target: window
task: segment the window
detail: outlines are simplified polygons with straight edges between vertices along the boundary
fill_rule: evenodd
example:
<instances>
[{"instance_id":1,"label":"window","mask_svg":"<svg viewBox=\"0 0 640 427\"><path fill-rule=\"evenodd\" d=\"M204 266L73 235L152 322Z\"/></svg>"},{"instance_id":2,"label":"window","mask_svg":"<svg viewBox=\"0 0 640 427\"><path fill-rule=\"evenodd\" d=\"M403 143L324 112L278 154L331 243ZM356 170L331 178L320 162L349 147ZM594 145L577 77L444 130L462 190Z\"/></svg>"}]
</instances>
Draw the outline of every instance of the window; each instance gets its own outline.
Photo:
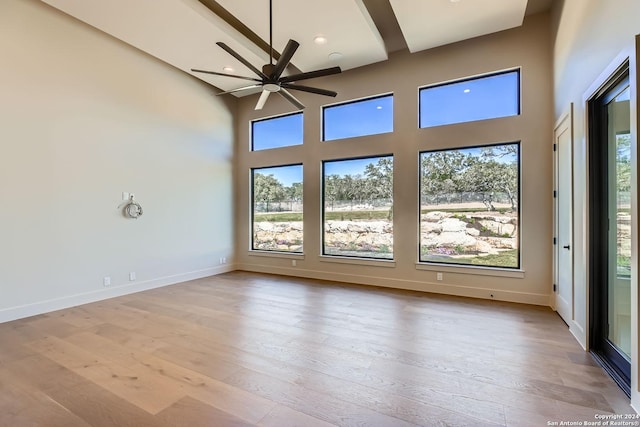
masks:
<instances>
[{"instance_id":1,"label":"window","mask_svg":"<svg viewBox=\"0 0 640 427\"><path fill-rule=\"evenodd\" d=\"M357 101L353 101L341 104L323 107L323 141L327 141L346 138L393 132L393 95L391 94Z\"/></svg>"},{"instance_id":2,"label":"window","mask_svg":"<svg viewBox=\"0 0 640 427\"><path fill-rule=\"evenodd\" d=\"M252 169L252 202L253 208L252 249L272 251L301 253L303 249L303 169L302 165L284 166Z\"/></svg>"},{"instance_id":3,"label":"window","mask_svg":"<svg viewBox=\"0 0 640 427\"><path fill-rule=\"evenodd\" d=\"M495 267L519 268L519 188L520 184L519 161L519 142L497 145L426 152L420 154L421 203L420 214L420 261L455 264L466 264Z\"/></svg>"},{"instance_id":4,"label":"window","mask_svg":"<svg viewBox=\"0 0 640 427\"><path fill-rule=\"evenodd\" d=\"M328 255L367 258L393 259L393 156L386 156L345 160L323 161L323 254Z\"/></svg>"},{"instance_id":5,"label":"window","mask_svg":"<svg viewBox=\"0 0 640 427\"><path fill-rule=\"evenodd\" d=\"M257 120L251 122L251 150L254 151L298 145L303 143L303 113L295 113L282 116Z\"/></svg>"},{"instance_id":6,"label":"window","mask_svg":"<svg viewBox=\"0 0 640 427\"><path fill-rule=\"evenodd\" d=\"M516 70L458 81L422 88L419 92L420 110L419 119L421 128L473 121L519 115L520 113L520 73Z\"/></svg>"}]
</instances>

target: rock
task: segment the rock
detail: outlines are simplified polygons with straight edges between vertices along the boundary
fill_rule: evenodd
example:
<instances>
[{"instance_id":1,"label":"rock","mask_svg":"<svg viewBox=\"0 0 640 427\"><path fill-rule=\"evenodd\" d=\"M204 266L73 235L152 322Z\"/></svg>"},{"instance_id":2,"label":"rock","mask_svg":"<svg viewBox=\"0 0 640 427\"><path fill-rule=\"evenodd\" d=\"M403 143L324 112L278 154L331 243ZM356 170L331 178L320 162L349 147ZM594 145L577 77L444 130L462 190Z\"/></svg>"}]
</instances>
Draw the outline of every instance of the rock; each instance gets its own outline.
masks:
<instances>
[{"instance_id":1,"label":"rock","mask_svg":"<svg viewBox=\"0 0 640 427\"><path fill-rule=\"evenodd\" d=\"M465 230L467 234L474 237L478 237L480 235L480 231L477 229L469 227L467 227L466 230Z\"/></svg>"},{"instance_id":2,"label":"rock","mask_svg":"<svg viewBox=\"0 0 640 427\"><path fill-rule=\"evenodd\" d=\"M498 250L493 247L488 243L486 241L478 240L477 239L476 246L476 250L481 254L499 254Z\"/></svg>"},{"instance_id":3,"label":"rock","mask_svg":"<svg viewBox=\"0 0 640 427\"><path fill-rule=\"evenodd\" d=\"M457 218L445 218L440 221L441 228L443 233L448 232L464 232L467 227L467 223Z\"/></svg>"},{"instance_id":4,"label":"rock","mask_svg":"<svg viewBox=\"0 0 640 427\"><path fill-rule=\"evenodd\" d=\"M433 211L422 215L422 219L428 222L437 222L445 218L447 218L451 216L451 214L446 212L434 211Z\"/></svg>"}]
</instances>

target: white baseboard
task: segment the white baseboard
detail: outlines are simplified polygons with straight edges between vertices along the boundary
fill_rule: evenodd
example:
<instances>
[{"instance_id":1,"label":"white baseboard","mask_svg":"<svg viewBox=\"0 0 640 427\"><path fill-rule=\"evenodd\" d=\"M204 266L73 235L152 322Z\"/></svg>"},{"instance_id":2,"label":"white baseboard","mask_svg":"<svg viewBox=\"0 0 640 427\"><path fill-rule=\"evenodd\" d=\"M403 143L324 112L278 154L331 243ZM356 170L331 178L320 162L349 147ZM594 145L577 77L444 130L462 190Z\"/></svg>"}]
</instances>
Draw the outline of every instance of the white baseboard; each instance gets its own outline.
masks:
<instances>
[{"instance_id":1,"label":"white baseboard","mask_svg":"<svg viewBox=\"0 0 640 427\"><path fill-rule=\"evenodd\" d=\"M458 296L504 301L545 306L549 306L549 295L489 289L411 280L401 279L382 278L374 276L368 276L295 268L279 267L251 264L240 264L237 269L246 271L318 279L391 288L435 293Z\"/></svg>"},{"instance_id":2,"label":"white baseboard","mask_svg":"<svg viewBox=\"0 0 640 427\"><path fill-rule=\"evenodd\" d=\"M11 321L80 305L152 289L229 272L237 268L233 265L223 265L216 267L210 268L184 273L123 285L110 287L89 292L66 296L62 297L4 309L0 310L0 323Z\"/></svg>"}]
</instances>

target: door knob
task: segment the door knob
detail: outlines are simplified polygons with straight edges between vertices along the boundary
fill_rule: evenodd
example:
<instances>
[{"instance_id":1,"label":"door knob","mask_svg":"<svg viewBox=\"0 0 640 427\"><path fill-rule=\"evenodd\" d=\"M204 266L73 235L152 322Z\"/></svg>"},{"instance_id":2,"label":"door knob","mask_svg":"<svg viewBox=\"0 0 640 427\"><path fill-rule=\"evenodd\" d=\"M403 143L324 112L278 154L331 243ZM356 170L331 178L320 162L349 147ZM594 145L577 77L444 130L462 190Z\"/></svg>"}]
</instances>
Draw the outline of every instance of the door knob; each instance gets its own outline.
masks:
<instances>
[{"instance_id":1,"label":"door knob","mask_svg":"<svg viewBox=\"0 0 640 427\"><path fill-rule=\"evenodd\" d=\"M563 246L563 248L569 250L570 249L570 245L565 245L567 246Z\"/></svg>"}]
</instances>

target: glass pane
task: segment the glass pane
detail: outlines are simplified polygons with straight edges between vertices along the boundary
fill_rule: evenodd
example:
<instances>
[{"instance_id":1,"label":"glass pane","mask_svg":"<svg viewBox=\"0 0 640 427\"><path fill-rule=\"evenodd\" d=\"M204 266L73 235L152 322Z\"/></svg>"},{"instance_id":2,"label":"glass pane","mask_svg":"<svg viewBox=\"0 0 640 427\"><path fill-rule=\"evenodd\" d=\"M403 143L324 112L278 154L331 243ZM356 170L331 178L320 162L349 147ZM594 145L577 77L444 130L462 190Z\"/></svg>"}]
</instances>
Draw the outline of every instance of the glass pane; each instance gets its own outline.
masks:
<instances>
[{"instance_id":1,"label":"glass pane","mask_svg":"<svg viewBox=\"0 0 640 427\"><path fill-rule=\"evenodd\" d=\"M253 220L252 249L286 252L303 252L303 170L302 165L288 166L252 169Z\"/></svg>"},{"instance_id":2,"label":"glass pane","mask_svg":"<svg viewBox=\"0 0 640 427\"><path fill-rule=\"evenodd\" d=\"M429 262L515 268L519 268L519 143L420 153L421 185L420 243L420 261Z\"/></svg>"},{"instance_id":3,"label":"glass pane","mask_svg":"<svg viewBox=\"0 0 640 427\"><path fill-rule=\"evenodd\" d=\"M608 339L624 354L629 358L631 350L631 289L630 285L631 257L631 214L630 210L631 166L630 103L630 90L627 86L608 106L609 138L609 223L616 226L610 226L609 231L609 330Z\"/></svg>"},{"instance_id":4,"label":"glass pane","mask_svg":"<svg viewBox=\"0 0 640 427\"><path fill-rule=\"evenodd\" d=\"M420 128L511 116L520 115L519 74L518 70L510 72L455 82L432 87L427 87L420 90Z\"/></svg>"},{"instance_id":5,"label":"glass pane","mask_svg":"<svg viewBox=\"0 0 640 427\"><path fill-rule=\"evenodd\" d=\"M260 120L252 122L252 151L298 145L303 143L303 113L295 113L295 114Z\"/></svg>"},{"instance_id":6,"label":"glass pane","mask_svg":"<svg viewBox=\"0 0 640 427\"><path fill-rule=\"evenodd\" d=\"M334 161L323 162L324 178L324 227L324 255L331 255L367 258L393 259L393 156Z\"/></svg>"},{"instance_id":7,"label":"glass pane","mask_svg":"<svg viewBox=\"0 0 640 427\"><path fill-rule=\"evenodd\" d=\"M357 101L323 108L323 141L335 140L345 138L377 134L393 132L393 95L386 96Z\"/></svg>"}]
</instances>

